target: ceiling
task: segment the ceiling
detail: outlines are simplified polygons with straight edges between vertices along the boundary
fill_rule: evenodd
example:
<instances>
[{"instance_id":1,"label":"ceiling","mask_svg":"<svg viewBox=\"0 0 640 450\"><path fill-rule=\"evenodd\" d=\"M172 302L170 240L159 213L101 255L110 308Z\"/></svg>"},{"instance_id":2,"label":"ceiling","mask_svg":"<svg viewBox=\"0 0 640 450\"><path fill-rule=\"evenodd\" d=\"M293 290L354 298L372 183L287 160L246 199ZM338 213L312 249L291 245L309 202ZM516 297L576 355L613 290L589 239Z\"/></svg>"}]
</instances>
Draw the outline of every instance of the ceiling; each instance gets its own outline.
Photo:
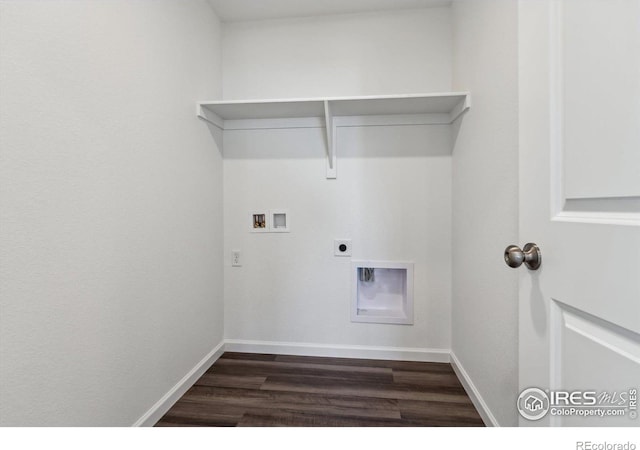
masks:
<instances>
[{"instance_id":1,"label":"ceiling","mask_svg":"<svg viewBox=\"0 0 640 450\"><path fill-rule=\"evenodd\" d=\"M411 9L450 4L451 0L208 0L222 21L227 22L284 18L318 16L335 14L356 13L389 10Z\"/></svg>"}]
</instances>

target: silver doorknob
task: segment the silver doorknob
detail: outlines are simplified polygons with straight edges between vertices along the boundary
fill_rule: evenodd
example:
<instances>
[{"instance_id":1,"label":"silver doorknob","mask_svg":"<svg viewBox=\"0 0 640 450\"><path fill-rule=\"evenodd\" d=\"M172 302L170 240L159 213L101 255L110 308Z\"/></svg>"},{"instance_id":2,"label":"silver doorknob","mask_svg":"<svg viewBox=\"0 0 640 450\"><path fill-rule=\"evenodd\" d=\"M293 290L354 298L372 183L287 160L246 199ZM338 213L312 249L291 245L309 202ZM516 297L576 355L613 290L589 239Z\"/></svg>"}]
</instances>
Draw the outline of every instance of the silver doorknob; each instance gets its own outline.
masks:
<instances>
[{"instance_id":1,"label":"silver doorknob","mask_svg":"<svg viewBox=\"0 0 640 450\"><path fill-rule=\"evenodd\" d=\"M504 252L504 260L509 267L516 268L520 267L524 263L529 270L536 270L540 267L542 258L540 248L534 243L527 243L523 249L515 245L511 245L506 248Z\"/></svg>"}]
</instances>

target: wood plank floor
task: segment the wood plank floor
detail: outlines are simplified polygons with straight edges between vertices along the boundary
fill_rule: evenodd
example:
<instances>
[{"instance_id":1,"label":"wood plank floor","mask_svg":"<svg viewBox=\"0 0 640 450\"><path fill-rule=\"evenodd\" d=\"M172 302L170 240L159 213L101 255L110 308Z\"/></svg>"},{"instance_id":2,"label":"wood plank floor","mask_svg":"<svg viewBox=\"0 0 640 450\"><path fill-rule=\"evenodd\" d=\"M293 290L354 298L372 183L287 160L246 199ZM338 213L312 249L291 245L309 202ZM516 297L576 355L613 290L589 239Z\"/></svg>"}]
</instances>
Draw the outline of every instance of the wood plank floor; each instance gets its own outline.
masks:
<instances>
[{"instance_id":1,"label":"wood plank floor","mask_svg":"<svg viewBox=\"0 0 640 450\"><path fill-rule=\"evenodd\" d=\"M449 364L355 359L308 357L226 352L162 418L155 426L290 426L354 427L375 426L484 426L481 419Z\"/></svg>"}]
</instances>

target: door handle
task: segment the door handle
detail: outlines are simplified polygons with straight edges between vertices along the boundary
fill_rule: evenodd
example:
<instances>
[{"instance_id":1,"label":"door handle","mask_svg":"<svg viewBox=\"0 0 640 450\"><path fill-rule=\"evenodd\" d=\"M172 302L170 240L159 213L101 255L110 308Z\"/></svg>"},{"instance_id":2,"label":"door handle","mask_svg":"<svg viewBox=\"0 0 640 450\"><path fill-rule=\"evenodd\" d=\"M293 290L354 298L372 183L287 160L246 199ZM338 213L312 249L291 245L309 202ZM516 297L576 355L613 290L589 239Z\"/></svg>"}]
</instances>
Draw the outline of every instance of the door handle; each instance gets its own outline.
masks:
<instances>
[{"instance_id":1,"label":"door handle","mask_svg":"<svg viewBox=\"0 0 640 450\"><path fill-rule=\"evenodd\" d=\"M540 248L534 243L527 243L524 247L524 249L520 249L517 245L511 245L506 248L504 252L504 258L505 262L509 267L516 268L520 267L524 263L527 268L531 270L536 270L540 268L542 258Z\"/></svg>"}]
</instances>

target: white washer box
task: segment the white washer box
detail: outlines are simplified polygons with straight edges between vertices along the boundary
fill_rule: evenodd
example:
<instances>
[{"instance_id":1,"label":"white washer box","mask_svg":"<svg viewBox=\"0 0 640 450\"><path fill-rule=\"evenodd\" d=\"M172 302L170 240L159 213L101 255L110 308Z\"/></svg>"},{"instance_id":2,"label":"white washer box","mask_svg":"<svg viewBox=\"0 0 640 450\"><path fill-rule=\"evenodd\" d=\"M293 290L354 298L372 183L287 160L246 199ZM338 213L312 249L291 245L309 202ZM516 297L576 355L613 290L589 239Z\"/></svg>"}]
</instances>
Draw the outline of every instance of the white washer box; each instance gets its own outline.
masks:
<instances>
[{"instance_id":1,"label":"white washer box","mask_svg":"<svg viewBox=\"0 0 640 450\"><path fill-rule=\"evenodd\" d=\"M267 211L260 211L258 212L254 212L249 214L249 218L250 228L251 232L258 233L264 233L269 232L269 215Z\"/></svg>"},{"instance_id":2,"label":"white washer box","mask_svg":"<svg viewBox=\"0 0 640 450\"><path fill-rule=\"evenodd\" d=\"M352 270L351 321L356 322L399 324L413 325L413 286L414 266L413 262L361 261L352 261Z\"/></svg>"},{"instance_id":3,"label":"white washer box","mask_svg":"<svg viewBox=\"0 0 640 450\"><path fill-rule=\"evenodd\" d=\"M250 231L256 233L286 233L290 232L290 216L287 209L277 209L275 210L258 210L258 212L253 212L249 214Z\"/></svg>"}]
</instances>

